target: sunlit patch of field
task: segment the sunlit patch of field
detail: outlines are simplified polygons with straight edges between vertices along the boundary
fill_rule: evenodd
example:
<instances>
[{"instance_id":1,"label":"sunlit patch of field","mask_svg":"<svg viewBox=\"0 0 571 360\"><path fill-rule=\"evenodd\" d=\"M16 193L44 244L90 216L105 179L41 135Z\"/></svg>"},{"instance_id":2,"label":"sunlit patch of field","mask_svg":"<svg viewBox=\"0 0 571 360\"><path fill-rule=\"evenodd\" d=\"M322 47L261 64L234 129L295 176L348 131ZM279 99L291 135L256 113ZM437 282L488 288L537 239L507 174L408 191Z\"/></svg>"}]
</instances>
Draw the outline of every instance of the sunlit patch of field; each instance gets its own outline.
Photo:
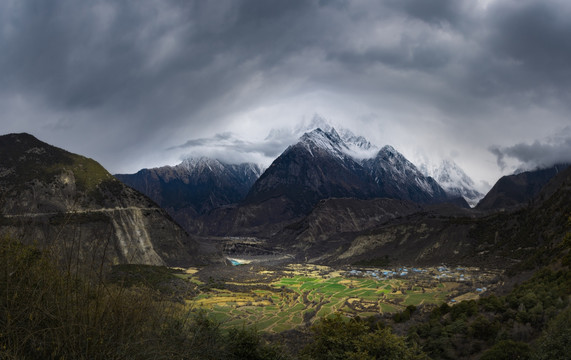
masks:
<instances>
[{"instance_id":1,"label":"sunlit patch of field","mask_svg":"<svg viewBox=\"0 0 571 360\"><path fill-rule=\"evenodd\" d=\"M284 276L269 284L242 283L234 281L226 284L246 289L250 286L253 290L236 292L225 289L209 288L199 295L189 301L189 305L195 308L208 310L210 318L219 322L224 329L237 325L254 326L259 330L269 332L279 332L312 323L319 318L333 316L336 312L348 316L370 316L401 311L408 305L439 304L448 300L450 293L455 287L454 283L436 283L431 287L423 287L415 285L412 280L400 279L391 279L383 280L368 278L344 277L342 271L334 271L322 266L298 266L291 266ZM266 289L260 289L258 285L264 285Z\"/></svg>"},{"instance_id":2,"label":"sunlit patch of field","mask_svg":"<svg viewBox=\"0 0 571 360\"><path fill-rule=\"evenodd\" d=\"M480 294L471 292L469 292L456 297L455 298L456 302L471 300L476 300L480 298Z\"/></svg>"}]
</instances>

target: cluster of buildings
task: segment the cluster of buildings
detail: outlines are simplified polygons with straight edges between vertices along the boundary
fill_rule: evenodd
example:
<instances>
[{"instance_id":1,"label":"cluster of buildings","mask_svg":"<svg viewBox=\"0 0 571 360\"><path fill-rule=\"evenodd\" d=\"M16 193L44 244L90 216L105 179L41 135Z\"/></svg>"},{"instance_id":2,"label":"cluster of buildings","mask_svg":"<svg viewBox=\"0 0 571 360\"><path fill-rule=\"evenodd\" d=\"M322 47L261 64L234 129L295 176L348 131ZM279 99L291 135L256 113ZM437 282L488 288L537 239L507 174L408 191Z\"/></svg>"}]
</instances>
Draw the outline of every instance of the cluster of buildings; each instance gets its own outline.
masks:
<instances>
[{"instance_id":1,"label":"cluster of buildings","mask_svg":"<svg viewBox=\"0 0 571 360\"><path fill-rule=\"evenodd\" d=\"M369 277L378 280L384 280L396 278L409 278L413 277L417 278L432 279L439 281L466 282L479 279L481 274L476 275L475 272L479 271L479 269L468 269L460 267L450 268L444 265L436 267L424 268L411 267L413 268L403 267L395 268L391 270L383 270L377 269L373 270L367 269L352 269L345 272L343 276L352 277ZM485 287L475 289L478 292L486 291Z\"/></svg>"},{"instance_id":2,"label":"cluster of buildings","mask_svg":"<svg viewBox=\"0 0 571 360\"><path fill-rule=\"evenodd\" d=\"M348 271L343 275L350 277L370 277L374 278L378 280L383 280L395 278L406 278L411 275L419 275L423 274L426 276L430 276L434 273L434 269L427 269L412 267L414 268L401 267L391 270L361 270L353 269ZM445 273L450 271L445 267L440 267L436 269L437 273L438 274L431 276L436 279L446 278L448 275ZM464 273L460 276L464 277Z\"/></svg>"}]
</instances>

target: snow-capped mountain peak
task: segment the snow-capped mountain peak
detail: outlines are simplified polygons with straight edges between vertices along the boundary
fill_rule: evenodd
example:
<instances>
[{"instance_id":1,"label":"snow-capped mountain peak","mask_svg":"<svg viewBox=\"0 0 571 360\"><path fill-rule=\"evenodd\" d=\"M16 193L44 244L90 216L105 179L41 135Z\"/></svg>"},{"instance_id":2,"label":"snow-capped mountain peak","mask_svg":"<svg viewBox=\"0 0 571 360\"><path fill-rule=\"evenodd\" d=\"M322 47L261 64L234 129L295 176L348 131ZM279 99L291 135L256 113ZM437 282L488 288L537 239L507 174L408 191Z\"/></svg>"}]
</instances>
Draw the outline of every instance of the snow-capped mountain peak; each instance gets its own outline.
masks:
<instances>
[{"instance_id":1,"label":"snow-capped mountain peak","mask_svg":"<svg viewBox=\"0 0 571 360\"><path fill-rule=\"evenodd\" d=\"M425 175L433 177L445 190L448 194L455 196L462 196L471 206L475 206L479 200L483 198L483 195L475 189L475 183L452 159L445 159L437 163L426 163L420 166L420 169Z\"/></svg>"},{"instance_id":2,"label":"snow-capped mountain peak","mask_svg":"<svg viewBox=\"0 0 571 360\"><path fill-rule=\"evenodd\" d=\"M220 172L224 170L224 165L218 160L202 156L200 157L189 157L184 159L178 166L182 168L188 172L193 172L198 171L200 172L206 169L214 172L215 171Z\"/></svg>"},{"instance_id":3,"label":"snow-capped mountain peak","mask_svg":"<svg viewBox=\"0 0 571 360\"><path fill-rule=\"evenodd\" d=\"M316 150L324 151L338 158L344 158L348 148L334 128L331 128L330 131L323 131L320 127L310 132L305 133L300 139L300 143L313 155Z\"/></svg>"},{"instance_id":4,"label":"snow-capped mountain peak","mask_svg":"<svg viewBox=\"0 0 571 360\"><path fill-rule=\"evenodd\" d=\"M432 178L424 176L416 167L415 165L408 160L403 155L390 145L386 145L378 151L377 155L373 158L364 160L362 164L382 190L385 196L390 197L401 198L414 201L423 202L443 201L447 199L446 193Z\"/></svg>"},{"instance_id":5,"label":"snow-capped mountain peak","mask_svg":"<svg viewBox=\"0 0 571 360\"><path fill-rule=\"evenodd\" d=\"M328 126L326 131L319 127L302 135L299 141L306 144L312 144L317 147L328 151L338 157L342 158L347 156L357 161L360 161L374 157L378 151L378 147L370 143L367 139L362 136L357 136L349 130L341 128L338 133L335 127Z\"/></svg>"}]
</instances>

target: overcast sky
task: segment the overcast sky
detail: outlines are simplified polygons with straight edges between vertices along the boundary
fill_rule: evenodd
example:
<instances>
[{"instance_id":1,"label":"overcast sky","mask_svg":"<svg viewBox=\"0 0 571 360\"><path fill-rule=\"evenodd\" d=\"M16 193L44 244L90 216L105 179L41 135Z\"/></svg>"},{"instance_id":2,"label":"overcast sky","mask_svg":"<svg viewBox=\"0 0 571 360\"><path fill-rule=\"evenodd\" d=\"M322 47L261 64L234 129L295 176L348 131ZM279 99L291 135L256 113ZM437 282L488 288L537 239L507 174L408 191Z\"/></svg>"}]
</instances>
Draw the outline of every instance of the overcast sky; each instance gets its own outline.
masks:
<instances>
[{"instance_id":1,"label":"overcast sky","mask_svg":"<svg viewBox=\"0 0 571 360\"><path fill-rule=\"evenodd\" d=\"M212 155L231 161L253 160L268 165L316 114L365 137L378 146L390 144L414 162L452 158L485 190L500 176L519 169L571 160L571 2L567 0L341 0L323 1L270 0L154 1L0 0L0 133L29 132L44 141L95 159L113 173L130 173L143 168L178 163L184 155Z\"/></svg>"}]
</instances>

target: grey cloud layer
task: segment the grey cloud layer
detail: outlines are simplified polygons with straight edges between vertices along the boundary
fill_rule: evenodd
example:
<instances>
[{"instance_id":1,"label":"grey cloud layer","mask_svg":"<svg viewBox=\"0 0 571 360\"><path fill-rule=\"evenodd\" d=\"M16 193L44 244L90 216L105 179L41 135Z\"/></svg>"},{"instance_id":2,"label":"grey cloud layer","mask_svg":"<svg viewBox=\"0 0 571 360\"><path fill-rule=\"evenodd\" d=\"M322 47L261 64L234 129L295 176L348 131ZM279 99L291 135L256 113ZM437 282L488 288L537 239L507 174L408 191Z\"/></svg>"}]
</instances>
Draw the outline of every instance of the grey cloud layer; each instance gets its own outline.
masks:
<instances>
[{"instance_id":1,"label":"grey cloud layer","mask_svg":"<svg viewBox=\"0 0 571 360\"><path fill-rule=\"evenodd\" d=\"M212 96L235 90L239 83L258 72L271 72L287 68L287 61L293 57L323 53L323 62L330 62L346 71L366 70L377 65L401 70L430 71L455 63L463 66L466 73L478 65L463 62L466 55L477 61L483 56L490 57L480 70L486 74L485 81L504 73L493 91L544 85L554 90L558 85L567 96L570 77L571 44L567 38L571 34L570 7L563 2L502 1L492 4L485 12L458 0L420 1L353 2L272 1L171 1L159 2L142 0L134 2L118 1L79 2L75 1L35 1L7 2L4 6L1 65L7 84L2 90L37 91L54 106L71 109L110 106L121 108L139 106L143 99L167 101L164 106L182 110L204 106ZM179 90L186 90L186 96L174 96ZM281 74L284 79L300 73ZM464 53L471 47L476 54Z\"/></svg>"},{"instance_id":2,"label":"grey cloud layer","mask_svg":"<svg viewBox=\"0 0 571 360\"><path fill-rule=\"evenodd\" d=\"M168 148L167 150L172 150L181 149L190 151L190 153L211 150L215 150L220 154L226 153L253 154L257 153L265 157L274 158L288 146L295 138L291 137L278 139L269 139L262 141L249 141L238 137L237 135L229 132L220 133L208 138L200 138L189 140L181 145ZM244 162L247 159L242 156Z\"/></svg>"},{"instance_id":3,"label":"grey cloud layer","mask_svg":"<svg viewBox=\"0 0 571 360\"><path fill-rule=\"evenodd\" d=\"M486 8L471 0L307 1L303 0L137 1L75 1L71 0L13 1L0 2L0 95L6 106L7 122L16 123L21 115L15 103L38 111L35 125L63 141L90 129L105 128L101 135L90 131L110 151L92 149L111 169L120 170L114 152L123 147L131 149L131 155L157 151L157 143L183 131L191 131L185 139L200 138L192 134L222 134L234 114L250 112L267 104L278 104L285 99L323 92L363 104L364 113L383 111L400 116L413 108L408 126L420 125L424 120L416 114L434 113L450 128L453 136L472 129L474 122L501 121L498 109L546 108L558 120L571 109L571 41L571 3L566 1L520 0L491 1ZM250 139L227 146L247 152L272 153L278 147L267 149ZM523 121L530 129L534 126L529 119L507 119L505 127L512 127ZM54 113L49 123L43 118L46 110ZM122 135L109 137L113 131ZM331 103L332 108L343 104Z\"/></svg>"},{"instance_id":4,"label":"grey cloud layer","mask_svg":"<svg viewBox=\"0 0 571 360\"><path fill-rule=\"evenodd\" d=\"M559 164L571 164L571 127L566 127L556 134L546 139L539 141L535 141L531 144L521 143L505 147L494 146L489 149L497 158L498 167L505 168L508 166L506 160L510 158L518 161L520 169L527 170L532 170L538 168L543 168Z\"/></svg>"}]
</instances>

